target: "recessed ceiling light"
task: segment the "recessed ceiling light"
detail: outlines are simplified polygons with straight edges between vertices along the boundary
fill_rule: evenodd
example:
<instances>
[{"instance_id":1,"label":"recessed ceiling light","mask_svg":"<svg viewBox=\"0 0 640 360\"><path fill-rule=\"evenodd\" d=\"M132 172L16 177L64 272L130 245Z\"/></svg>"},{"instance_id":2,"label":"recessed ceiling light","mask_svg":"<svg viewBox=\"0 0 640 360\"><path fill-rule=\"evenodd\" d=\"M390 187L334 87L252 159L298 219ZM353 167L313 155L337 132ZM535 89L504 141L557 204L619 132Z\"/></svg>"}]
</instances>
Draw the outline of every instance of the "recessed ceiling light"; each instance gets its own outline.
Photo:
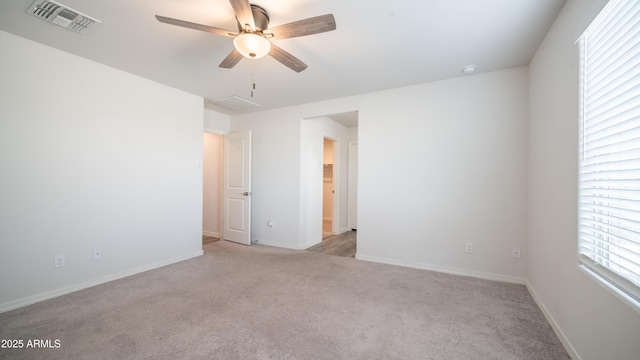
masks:
<instances>
[{"instance_id":1,"label":"recessed ceiling light","mask_svg":"<svg viewBox=\"0 0 640 360\"><path fill-rule=\"evenodd\" d=\"M463 66L462 72L465 74L469 75L475 72L476 68L476 65L468 65L464 67Z\"/></svg>"}]
</instances>

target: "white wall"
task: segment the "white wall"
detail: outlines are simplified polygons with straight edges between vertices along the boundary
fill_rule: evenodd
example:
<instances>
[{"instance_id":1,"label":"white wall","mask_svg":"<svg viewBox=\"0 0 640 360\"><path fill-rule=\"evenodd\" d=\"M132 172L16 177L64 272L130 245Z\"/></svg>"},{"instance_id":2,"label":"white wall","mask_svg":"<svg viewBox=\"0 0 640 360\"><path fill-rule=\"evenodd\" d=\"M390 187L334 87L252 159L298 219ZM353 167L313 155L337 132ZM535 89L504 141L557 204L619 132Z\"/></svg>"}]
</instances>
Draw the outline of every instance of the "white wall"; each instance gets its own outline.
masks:
<instances>
[{"instance_id":1,"label":"white wall","mask_svg":"<svg viewBox=\"0 0 640 360\"><path fill-rule=\"evenodd\" d=\"M0 273L0 311L6 310L130 274L202 254L201 240L202 202L202 139L203 99L6 33L0 32L1 55L0 60L0 159ZM66 267L53 269L54 257L57 253L66 255ZM102 248L103 259L92 261L92 250L97 247Z\"/></svg>"},{"instance_id":2,"label":"white wall","mask_svg":"<svg viewBox=\"0 0 640 360\"><path fill-rule=\"evenodd\" d=\"M510 258L511 246L525 247L526 230L527 68L516 68L507 70L269 111L232 117L232 131L253 130L254 236L260 241L295 248L308 236L310 217L302 214L308 206L305 194L305 168L301 167L299 139L307 134L301 130L301 119L359 110L358 138L359 146L358 258L524 283L525 259ZM476 254L464 254L464 244L467 240L475 243ZM278 224L275 230L268 230L266 220L273 220Z\"/></svg>"},{"instance_id":3,"label":"white wall","mask_svg":"<svg viewBox=\"0 0 640 360\"><path fill-rule=\"evenodd\" d=\"M526 239L527 69L523 67L458 78L370 94L359 111L358 246L358 258L514 282L524 282L525 259L515 259L510 256L512 246L525 247ZM465 242L474 242L475 254L464 253Z\"/></svg>"},{"instance_id":4,"label":"white wall","mask_svg":"<svg viewBox=\"0 0 640 360\"><path fill-rule=\"evenodd\" d=\"M206 236L221 237L222 230L221 226L222 176L222 164L223 136L205 132L203 136L203 223L202 234Z\"/></svg>"},{"instance_id":5,"label":"white wall","mask_svg":"<svg viewBox=\"0 0 640 360\"><path fill-rule=\"evenodd\" d=\"M575 42L586 27L604 5L606 0L569 0L556 20L531 62L529 72L530 83L529 170L529 219L527 283L575 358L587 359L640 359L640 313L605 289L578 268L577 204L579 107L579 52Z\"/></svg>"},{"instance_id":6,"label":"white wall","mask_svg":"<svg viewBox=\"0 0 640 360\"><path fill-rule=\"evenodd\" d=\"M358 137L358 127L356 126L354 127L352 127L348 128L349 135L348 136L348 140L351 141L356 141L357 143Z\"/></svg>"},{"instance_id":7,"label":"white wall","mask_svg":"<svg viewBox=\"0 0 640 360\"><path fill-rule=\"evenodd\" d=\"M206 132L223 135L229 133L230 129L230 116L210 109L204 108L204 129Z\"/></svg>"},{"instance_id":8,"label":"white wall","mask_svg":"<svg viewBox=\"0 0 640 360\"><path fill-rule=\"evenodd\" d=\"M267 111L256 113L231 117L231 132L237 132L247 130L252 130L252 241L288 248L298 249L300 242L299 200L300 186L300 138L300 117L280 115L280 111ZM271 228L267 226L267 221L273 221L275 226Z\"/></svg>"},{"instance_id":9,"label":"white wall","mask_svg":"<svg viewBox=\"0 0 640 360\"><path fill-rule=\"evenodd\" d=\"M316 120L304 120L301 122L300 139L300 172L299 176L301 185L299 197L300 201L299 211L300 229L300 238L295 248L304 249L319 243L322 241L322 225L321 220L323 216L323 202L321 198L323 191L323 173L322 164L324 156L323 150L322 123ZM317 196L311 196L308 194L314 194Z\"/></svg>"}]
</instances>

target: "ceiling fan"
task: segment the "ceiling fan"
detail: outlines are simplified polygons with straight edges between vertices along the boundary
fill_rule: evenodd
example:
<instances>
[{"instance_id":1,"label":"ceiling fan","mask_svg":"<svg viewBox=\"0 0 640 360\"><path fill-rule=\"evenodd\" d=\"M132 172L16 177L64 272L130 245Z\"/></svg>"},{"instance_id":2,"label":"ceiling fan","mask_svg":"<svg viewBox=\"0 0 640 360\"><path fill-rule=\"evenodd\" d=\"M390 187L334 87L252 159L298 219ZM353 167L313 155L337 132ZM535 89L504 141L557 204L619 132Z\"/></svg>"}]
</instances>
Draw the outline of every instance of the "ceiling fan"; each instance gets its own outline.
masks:
<instances>
[{"instance_id":1,"label":"ceiling fan","mask_svg":"<svg viewBox=\"0 0 640 360\"><path fill-rule=\"evenodd\" d=\"M244 57L255 59L268 55L296 72L300 72L307 68L307 65L286 51L271 43L269 39L283 39L311 35L334 30L336 26L333 14L328 14L305 19L281 25L268 29L269 19L268 12L263 8L254 4L250 4L248 0L229 0L234 11L238 26L238 33L214 27L162 16L156 15L156 19L160 22L234 38L234 50L219 64L220 68L232 68Z\"/></svg>"}]
</instances>

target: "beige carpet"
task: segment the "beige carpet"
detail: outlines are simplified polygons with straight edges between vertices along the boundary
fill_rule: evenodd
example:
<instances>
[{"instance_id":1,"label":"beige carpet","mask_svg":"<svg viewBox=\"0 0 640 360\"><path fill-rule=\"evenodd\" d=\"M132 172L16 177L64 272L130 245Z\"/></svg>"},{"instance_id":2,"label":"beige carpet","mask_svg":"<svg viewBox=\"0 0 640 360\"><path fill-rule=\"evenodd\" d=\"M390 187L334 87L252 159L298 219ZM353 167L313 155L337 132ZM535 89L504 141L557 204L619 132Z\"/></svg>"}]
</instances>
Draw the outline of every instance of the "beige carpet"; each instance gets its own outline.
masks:
<instances>
[{"instance_id":1,"label":"beige carpet","mask_svg":"<svg viewBox=\"0 0 640 360\"><path fill-rule=\"evenodd\" d=\"M47 340L54 346L59 339L59 348L31 349L0 349L1 359L569 359L567 354L524 286L494 282L372 263L303 251L292 251L257 245L247 246L218 241L204 245L204 256L50 300L0 315L0 339Z\"/></svg>"}]
</instances>

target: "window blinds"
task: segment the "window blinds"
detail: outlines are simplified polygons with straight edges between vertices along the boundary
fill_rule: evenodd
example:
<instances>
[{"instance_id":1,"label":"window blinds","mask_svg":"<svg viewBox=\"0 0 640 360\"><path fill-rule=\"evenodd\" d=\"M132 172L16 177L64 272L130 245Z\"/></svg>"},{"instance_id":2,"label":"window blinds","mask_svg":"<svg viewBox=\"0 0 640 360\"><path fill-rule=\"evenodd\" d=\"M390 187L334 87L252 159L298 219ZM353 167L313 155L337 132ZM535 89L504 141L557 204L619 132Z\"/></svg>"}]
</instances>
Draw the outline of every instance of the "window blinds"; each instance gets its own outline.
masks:
<instances>
[{"instance_id":1,"label":"window blinds","mask_svg":"<svg viewBox=\"0 0 640 360\"><path fill-rule=\"evenodd\" d=\"M581 156L579 172L579 250L582 263L636 300L640 302L640 2L612 0L580 38L581 54Z\"/></svg>"}]
</instances>

